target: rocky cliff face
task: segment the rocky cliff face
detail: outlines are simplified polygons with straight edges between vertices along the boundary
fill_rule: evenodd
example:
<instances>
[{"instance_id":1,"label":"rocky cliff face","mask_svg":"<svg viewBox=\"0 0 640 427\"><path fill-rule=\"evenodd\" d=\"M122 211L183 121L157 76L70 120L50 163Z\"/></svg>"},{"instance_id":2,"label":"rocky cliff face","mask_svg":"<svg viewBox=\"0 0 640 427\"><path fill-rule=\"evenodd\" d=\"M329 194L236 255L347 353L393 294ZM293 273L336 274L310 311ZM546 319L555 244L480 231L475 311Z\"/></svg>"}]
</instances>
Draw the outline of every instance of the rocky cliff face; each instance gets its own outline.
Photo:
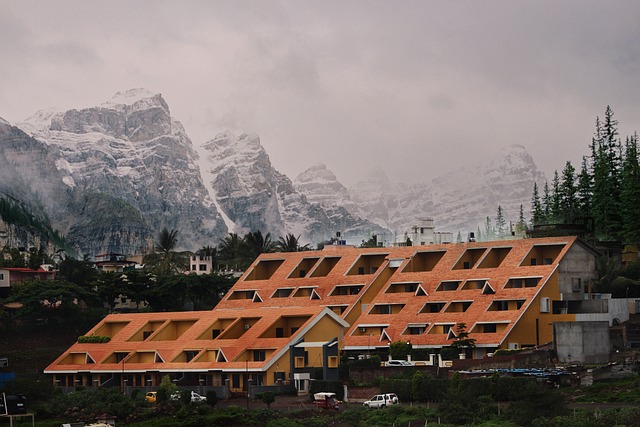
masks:
<instances>
[{"instance_id":1,"label":"rocky cliff face","mask_svg":"<svg viewBox=\"0 0 640 427\"><path fill-rule=\"evenodd\" d=\"M242 235L250 231L260 230L264 232L270 232L275 239L290 233L301 236L302 242L318 243L327 240L339 231L356 240L381 227L354 216L341 206L320 204L311 200L299 191L289 178L274 169L266 152L260 143L259 137L255 134L244 134L236 136L229 132L219 134L205 145L209 179L219 205L237 228L236 232Z\"/></svg>"},{"instance_id":2,"label":"rocky cliff face","mask_svg":"<svg viewBox=\"0 0 640 427\"><path fill-rule=\"evenodd\" d=\"M313 166L292 181L274 169L256 134L221 133L205 144L200 158L181 124L173 119L163 96L142 90L130 90L97 107L61 112L41 111L15 127L0 118L0 198L9 198L62 234L81 256L109 252L132 254L148 251L161 228L178 229L180 249L195 250L204 245L216 246L229 230L241 235L258 230L271 234L274 241L289 233L300 235L302 243L318 244L340 233L351 244L357 244L373 235L382 235L387 242L404 241L404 235L421 217L433 217L438 230L466 233L483 226L486 217L494 218L500 204L507 220L517 220L520 204L528 214L533 182L543 185L544 178L523 146L512 146L501 150L489 164L469 165L428 182L411 185L393 183L379 169L351 188L345 188L323 164Z\"/></svg>"},{"instance_id":3,"label":"rocky cliff face","mask_svg":"<svg viewBox=\"0 0 640 427\"><path fill-rule=\"evenodd\" d=\"M487 164L468 165L425 183L416 184L409 186L391 183L381 171L374 171L371 176L349 189L350 193L365 217L398 233L402 233L410 229L420 217L432 217L438 230L443 231L460 232L464 236L469 232L475 232L479 225L484 232L484 222L487 216L494 221L499 204L503 209L506 221L517 222L521 204L526 216L529 212L534 181L542 186L546 178L538 169L525 148L519 145L512 145L497 152L493 160Z\"/></svg>"},{"instance_id":4,"label":"rocky cliff face","mask_svg":"<svg viewBox=\"0 0 640 427\"><path fill-rule=\"evenodd\" d=\"M162 227L179 230L179 246L193 250L205 244L215 245L227 229L204 187L196 161L197 155L181 124L171 118L169 108L161 95L133 89L98 107L53 114L47 113L36 114L20 126L32 135L20 135L29 143L8 146L3 138L2 155L8 164L17 164L12 174L20 178L13 191L38 193L36 199L48 207L53 225L66 235L67 241L82 254L94 255L101 252L141 253L148 249ZM28 162L42 158L37 171L33 172Z\"/></svg>"}]
</instances>

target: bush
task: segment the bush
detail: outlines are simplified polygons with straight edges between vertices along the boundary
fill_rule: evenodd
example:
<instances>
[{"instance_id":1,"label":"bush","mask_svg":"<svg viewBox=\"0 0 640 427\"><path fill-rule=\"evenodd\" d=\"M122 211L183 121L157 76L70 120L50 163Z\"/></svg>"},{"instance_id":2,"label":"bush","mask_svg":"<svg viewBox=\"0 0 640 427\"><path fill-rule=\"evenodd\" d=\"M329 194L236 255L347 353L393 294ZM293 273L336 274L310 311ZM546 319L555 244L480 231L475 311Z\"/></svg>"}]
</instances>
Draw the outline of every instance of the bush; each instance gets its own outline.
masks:
<instances>
[{"instance_id":1,"label":"bush","mask_svg":"<svg viewBox=\"0 0 640 427\"><path fill-rule=\"evenodd\" d=\"M90 336L79 336L77 340L78 343L105 343L109 342L111 338L108 336L88 335Z\"/></svg>"},{"instance_id":2,"label":"bush","mask_svg":"<svg viewBox=\"0 0 640 427\"><path fill-rule=\"evenodd\" d=\"M383 379L380 385L380 393L384 394L387 393L396 393L400 402L407 402L412 401L412 380L408 379Z\"/></svg>"},{"instance_id":3,"label":"bush","mask_svg":"<svg viewBox=\"0 0 640 427\"><path fill-rule=\"evenodd\" d=\"M209 390L206 394L207 403L213 407L215 407L218 402L217 394L216 394L215 390Z\"/></svg>"}]
</instances>

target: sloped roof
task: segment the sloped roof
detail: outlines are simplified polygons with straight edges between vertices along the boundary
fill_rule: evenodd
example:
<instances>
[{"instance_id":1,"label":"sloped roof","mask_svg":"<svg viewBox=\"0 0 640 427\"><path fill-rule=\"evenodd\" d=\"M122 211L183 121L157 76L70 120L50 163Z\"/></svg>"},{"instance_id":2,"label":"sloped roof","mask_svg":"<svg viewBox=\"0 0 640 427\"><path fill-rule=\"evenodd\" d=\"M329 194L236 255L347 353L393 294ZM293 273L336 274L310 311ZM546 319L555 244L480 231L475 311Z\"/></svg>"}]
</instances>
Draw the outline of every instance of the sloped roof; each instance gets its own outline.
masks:
<instances>
[{"instance_id":1,"label":"sloped roof","mask_svg":"<svg viewBox=\"0 0 640 427\"><path fill-rule=\"evenodd\" d=\"M265 308L256 308L248 310L232 310L218 309L210 311L154 313L113 314L106 317L86 335L111 336L108 343L76 343L45 369L45 373L88 371L93 372L122 372L123 368L128 372L163 371L186 371L217 370L228 371L266 369L280 352L286 351L291 343L299 339L323 317L328 316L344 328L348 325L332 312L321 307L291 308L287 311ZM282 317L297 319L300 326L296 332L281 338L266 335ZM250 361L242 354L247 350L269 350L265 361L258 362ZM219 320L225 322L226 330L236 330L233 338L225 338L225 330L214 338L211 331ZM116 353L125 354L124 363L116 361ZM190 352L191 360L187 361L181 356L185 351ZM215 352L215 360L208 360L206 352ZM95 363L87 362L88 357ZM220 353L225 357L218 357Z\"/></svg>"},{"instance_id":2,"label":"sloped roof","mask_svg":"<svg viewBox=\"0 0 640 427\"><path fill-rule=\"evenodd\" d=\"M75 344L46 369L46 373L82 371L121 372L122 363L115 363L114 352L126 353L126 371L158 371L265 369L324 316L329 316L347 330L340 348L354 349L388 345L391 341L408 340L415 347L436 347L449 345L457 323L464 323L478 346L496 347L501 344L552 276L571 247L586 245L575 237L550 237L546 238L389 248L359 248L329 245L320 251L262 254L239 279L222 301L212 311L110 315L88 333L98 335L112 331L111 342L103 344ZM279 338L269 332L282 317L292 318L300 324L295 333ZM268 353L264 362L247 362L246 349L265 349ZM218 321L224 330L215 339L212 334ZM95 363L86 364L82 354L88 355ZM185 361L184 352L189 352L190 361ZM237 328L249 325L245 332ZM326 336L327 342L335 336Z\"/></svg>"},{"instance_id":3,"label":"sloped roof","mask_svg":"<svg viewBox=\"0 0 640 427\"><path fill-rule=\"evenodd\" d=\"M473 333L477 346L498 346L514 326L560 263L571 246L578 242L581 247L589 247L575 237L560 237L389 248L359 248L340 246L328 246L322 251L262 254L242 276L218 308L284 307L326 307L347 306L342 316L346 318L355 310L354 321L344 339L344 347L351 348L386 345L390 341L408 339L415 346L441 346L450 344L447 328L434 329L434 325L453 325L465 322L468 333L477 325L500 325L495 332ZM547 251L551 254L533 265L524 258L536 250ZM516 302L519 309L499 310L491 309L494 301ZM334 265L329 272L315 274L325 259L331 259ZM427 325L418 334L408 334L408 326L417 323ZM430 312L428 303L442 303L441 311ZM258 292L262 301L250 298L252 294L242 295L248 291ZM512 279L523 281L514 287L508 282ZM357 270L359 263L366 268Z\"/></svg>"}]
</instances>

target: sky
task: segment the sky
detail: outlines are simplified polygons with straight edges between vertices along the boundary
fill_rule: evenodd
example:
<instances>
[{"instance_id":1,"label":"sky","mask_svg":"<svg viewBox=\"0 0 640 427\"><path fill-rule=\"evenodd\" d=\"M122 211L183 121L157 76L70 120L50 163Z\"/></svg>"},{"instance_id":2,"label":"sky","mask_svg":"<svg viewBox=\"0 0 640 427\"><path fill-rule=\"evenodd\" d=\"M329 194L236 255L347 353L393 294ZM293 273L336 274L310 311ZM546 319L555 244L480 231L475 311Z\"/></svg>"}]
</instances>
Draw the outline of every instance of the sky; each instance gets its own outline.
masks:
<instances>
[{"instance_id":1,"label":"sky","mask_svg":"<svg viewBox=\"0 0 640 427\"><path fill-rule=\"evenodd\" d=\"M141 87L164 96L173 117L182 123L196 148L223 131L258 133L274 167L292 179L317 162L325 163L347 187L363 179L373 169L382 169L390 180L409 184L428 181L452 170L487 161L508 144L523 144L548 180L570 160L578 169L583 155L588 155L596 117L603 117L607 104L612 107L622 138L640 129L640 1L622 1L437 1L236 0L130 1L0 0L0 117L16 124L42 108L77 109L100 105L118 92Z\"/></svg>"}]
</instances>

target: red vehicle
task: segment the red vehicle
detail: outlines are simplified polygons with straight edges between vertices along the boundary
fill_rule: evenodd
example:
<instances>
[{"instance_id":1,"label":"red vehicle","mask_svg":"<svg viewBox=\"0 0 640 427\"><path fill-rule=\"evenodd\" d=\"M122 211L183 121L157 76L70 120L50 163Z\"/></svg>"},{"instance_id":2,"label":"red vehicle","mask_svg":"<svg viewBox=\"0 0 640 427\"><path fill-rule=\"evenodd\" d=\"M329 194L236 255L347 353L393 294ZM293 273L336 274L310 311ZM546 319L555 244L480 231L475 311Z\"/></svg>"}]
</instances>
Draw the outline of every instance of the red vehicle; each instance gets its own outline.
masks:
<instances>
[{"instance_id":1,"label":"red vehicle","mask_svg":"<svg viewBox=\"0 0 640 427\"><path fill-rule=\"evenodd\" d=\"M339 410L339 405L340 401L337 400L335 393L327 392L314 393L314 401L315 405L318 409L333 410Z\"/></svg>"}]
</instances>

